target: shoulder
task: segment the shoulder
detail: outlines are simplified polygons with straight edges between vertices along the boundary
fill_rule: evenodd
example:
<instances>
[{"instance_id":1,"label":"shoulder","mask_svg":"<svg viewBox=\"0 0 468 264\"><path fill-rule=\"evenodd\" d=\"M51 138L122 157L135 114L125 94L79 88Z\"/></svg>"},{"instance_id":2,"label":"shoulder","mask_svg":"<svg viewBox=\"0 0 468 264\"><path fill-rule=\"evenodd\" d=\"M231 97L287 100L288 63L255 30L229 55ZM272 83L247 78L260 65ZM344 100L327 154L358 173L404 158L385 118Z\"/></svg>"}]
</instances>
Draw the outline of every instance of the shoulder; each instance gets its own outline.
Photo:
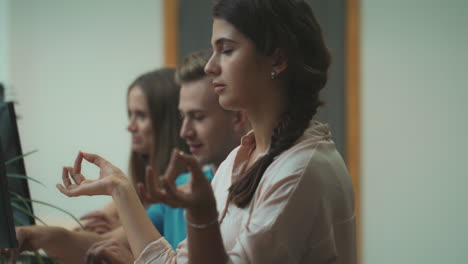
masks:
<instances>
[{"instance_id":1,"label":"shoulder","mask_svg":"<svg viewBox=\"0 0 468 264\"><path fill-rule=\"evenodd\" d=\"M265 172L263 179L265 187L270 186L278 187L278 183L283 183L288 182L289 188L295 188L294 186L300 183L306 185L310 185L310 190L315 189L319 193L326 192L327 185L337 183L341 184L342 181L349 181L349 177L347 169L341 156L336 149L335 145L331 138L331 134L326 125L313 121L305 132L303 136L298 139L294 145L275 158Z\"/></svg>"},{"instance_id":2,"label":"shoulder","mask_svg":"<svg viewBox=\"0 0 468 264\"><path fill-rule=\"evenodd\" d=\"M331 138L331 133L328 128L328 126L317 122L311 122L308 129L304 133L295 143L295 144L276 157L268 169L270 171L274 168L273 172L287 172L295 174L300 173L313 164L322 164L327 162L332 163L341 163L342 159L337 151L334 143Z\"/></svg>"},{"instance_id":3,"label":"shoulder","mask_svg":"<svg viewBox=\"0 0 468 264\"><path fill-rule=\"evenodd\" d=\"M226 158L220 165L216 171L213 181L213 185L215 185L221 181L224 181L224 179L228 179L230 181L233 166L235 158L239 150L240 146L238 146L230 152L228 156Z\"/></svg>"}]
</instances>

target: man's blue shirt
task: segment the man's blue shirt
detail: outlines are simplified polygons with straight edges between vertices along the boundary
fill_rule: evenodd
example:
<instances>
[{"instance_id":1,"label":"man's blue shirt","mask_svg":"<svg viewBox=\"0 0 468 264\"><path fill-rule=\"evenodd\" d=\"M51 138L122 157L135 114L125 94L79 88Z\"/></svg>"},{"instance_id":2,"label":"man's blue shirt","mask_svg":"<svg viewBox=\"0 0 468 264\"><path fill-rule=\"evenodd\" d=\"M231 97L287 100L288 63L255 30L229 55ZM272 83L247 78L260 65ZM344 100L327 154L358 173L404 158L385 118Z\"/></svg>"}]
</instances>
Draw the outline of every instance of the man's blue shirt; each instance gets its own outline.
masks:
<instances>
[{"instance_id":1,"label":"man's blue shirt","mask_svg":"<svg viewBox=\"0 0 468 264\"><path fill-rule=\"evenodd\" d=\"M169 242L174 249L176 249L179 243L186 238L186 224L184 214L184 209L180 208L173 208L161 203L157 203L159 204L154 204L149 207L146 212L149 217L154 225L165 239ZM181 185L189 183L190 173L185 173L178 176L176 180L176 185ZM212 169L208 168L203 171L206 177L211 181L214 177Z\"/></svg>"}]
</instances>

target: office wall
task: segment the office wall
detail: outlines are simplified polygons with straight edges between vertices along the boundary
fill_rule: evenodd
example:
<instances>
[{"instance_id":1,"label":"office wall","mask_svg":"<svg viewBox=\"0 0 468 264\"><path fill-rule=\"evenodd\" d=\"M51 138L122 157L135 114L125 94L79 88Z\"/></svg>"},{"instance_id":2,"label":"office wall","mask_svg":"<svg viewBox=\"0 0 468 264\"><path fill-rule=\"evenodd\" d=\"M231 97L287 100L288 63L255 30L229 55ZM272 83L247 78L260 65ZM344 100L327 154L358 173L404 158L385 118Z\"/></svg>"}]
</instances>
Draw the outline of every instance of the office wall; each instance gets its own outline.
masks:
<instances>
[{"instance_id":1,"label":"office wall","mask_svg":"<svg viewBox=\"0 0 468 264\"><path fill-rule=\"evenodd\" d=\"M9 76L8 57L9 53L8 52L8 43L9 21L9 0L0 0L0 81L5 85L7 85L9 81Z\"/></svg>"},{"instance_id":2,"label":"office wall","mask_svg":"<svg viewBox=\"0 0 468 264\"><path fill-rule=\"evenodd\" d=\"M38 153L26 158L26 166L28 174L44 182L46 188L30 182L32 196L36 199L60 205L77 215L101 206L111 199L104 197L92 197L68 198L58 192L54 185L61 180L61 168L65 165L71 165L78 151L95 152L105 157L126 171L130 140L129 135L126 131L126 97L127 87L139 74L161 66L163 61L162 46L162 1L94 1L90 0L80 1L67 0L63 1L44 0L38 1L16 1L9 1L9 31L8 40L10 60L8 64L12 89L18 102L17 111L21 117L19 124L24 152L38 148ZM34 206L36 213L48 223L63 222L70 222L68 218L56 210L41 206ZM85 166L85 172L92 177L98 176L98 171L91 166Z\"/></svg>"},{"instance_id":3,"label":"office wall","mask_svg":"<svg viewBox=\"0 0 468 264\"><path fill-rule=\"evenodd\" d=\"M362 240L363 246L362 259L364 264L408 263L466 263L468 256L468 197L466 189L468 185L468 123L466 115L468 111L468 81L467 77L468 61L468 2L461 0L442 1L412 0L362 0L362 7L362 157Z\"/></svg>"}]
</instances>

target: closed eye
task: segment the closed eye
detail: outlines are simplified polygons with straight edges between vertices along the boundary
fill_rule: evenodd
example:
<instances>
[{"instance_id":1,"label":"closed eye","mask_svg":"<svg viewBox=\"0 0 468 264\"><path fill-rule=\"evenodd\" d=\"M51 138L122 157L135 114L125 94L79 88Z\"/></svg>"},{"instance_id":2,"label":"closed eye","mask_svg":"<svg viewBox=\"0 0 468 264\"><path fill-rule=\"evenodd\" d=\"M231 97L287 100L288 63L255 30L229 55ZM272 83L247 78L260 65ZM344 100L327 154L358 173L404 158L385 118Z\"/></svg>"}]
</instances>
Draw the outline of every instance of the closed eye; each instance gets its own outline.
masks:
<instances>
[{"instance_id":1,"label":"closed eye","mask_svg":"<svg viewBox=\"0 0 468 264\"><path fill-rule=\"evenodd\" d=\"M222 52L222 54L224 54L228 55L232 53L233 49L223 49Z\"/></svg>"}]
</instances>

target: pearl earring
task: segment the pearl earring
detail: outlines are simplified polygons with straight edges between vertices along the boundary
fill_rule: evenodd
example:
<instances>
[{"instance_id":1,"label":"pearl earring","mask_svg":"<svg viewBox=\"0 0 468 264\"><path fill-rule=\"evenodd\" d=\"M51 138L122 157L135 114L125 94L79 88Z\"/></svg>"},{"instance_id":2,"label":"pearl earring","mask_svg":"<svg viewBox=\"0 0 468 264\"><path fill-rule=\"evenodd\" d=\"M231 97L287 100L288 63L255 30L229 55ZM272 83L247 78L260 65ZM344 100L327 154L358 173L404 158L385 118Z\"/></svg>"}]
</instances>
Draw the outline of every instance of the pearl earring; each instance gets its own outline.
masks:
<instances>
[{"instance_id":1,"label":"pearl earring","mask_svg":"<svg viewBox=\"0 0 468 264\"><path fill-rule=\"evenodd\" d=\"M277 75L276 76L276 71L273 70L273 72L272 70L270 74L271 78L271 79L275 79Z\"/></svg>"}]
</instances>

